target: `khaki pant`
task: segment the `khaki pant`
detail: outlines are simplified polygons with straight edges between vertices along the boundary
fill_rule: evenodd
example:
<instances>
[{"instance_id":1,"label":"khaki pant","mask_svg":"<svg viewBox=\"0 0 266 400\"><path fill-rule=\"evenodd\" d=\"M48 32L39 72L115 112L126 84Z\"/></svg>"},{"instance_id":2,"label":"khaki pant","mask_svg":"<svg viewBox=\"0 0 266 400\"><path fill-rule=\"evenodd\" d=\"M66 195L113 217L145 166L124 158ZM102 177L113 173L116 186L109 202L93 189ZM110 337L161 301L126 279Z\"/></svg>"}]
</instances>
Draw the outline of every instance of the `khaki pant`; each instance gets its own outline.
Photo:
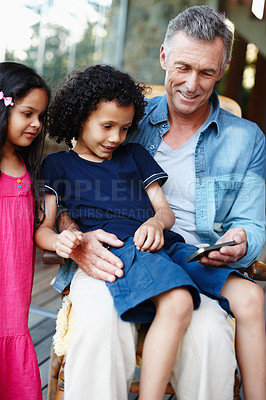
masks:
<instances>
[{"instance_id":1,"label":"khaki pant","mask_svg":"<svg viewBox=\"0 0 266 400\"><path fill-rule=\"evenodd\" d=\"M97 280L88 276L81 270L77 270L71 285L70 296L75 316L75 325L72 340L66 356L65 377L65 400L127 400L129 388L135 371L135 346L137 334L135 325L123 321L119 319L113 305L113 301L104 281ZM171 380L176 391L178 400L233 400L234 373L236 366L234 347L234 333L232 327L227 321L227 313L221 309L217 302L202 295L202 302L200 308L194 312L191 323L180 344Z\"/></svg>"}]
</instances>

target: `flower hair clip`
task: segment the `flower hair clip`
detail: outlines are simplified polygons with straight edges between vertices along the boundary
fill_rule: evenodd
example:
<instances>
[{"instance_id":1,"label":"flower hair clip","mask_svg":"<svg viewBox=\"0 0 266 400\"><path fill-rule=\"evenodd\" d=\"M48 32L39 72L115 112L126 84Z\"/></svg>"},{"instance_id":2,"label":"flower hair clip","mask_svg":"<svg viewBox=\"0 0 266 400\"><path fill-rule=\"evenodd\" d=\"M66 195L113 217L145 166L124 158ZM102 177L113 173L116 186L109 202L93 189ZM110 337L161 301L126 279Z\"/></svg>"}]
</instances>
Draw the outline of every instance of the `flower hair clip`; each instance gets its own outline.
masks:
<instances>
[{"instance_id":1,"label":"flower hair clip","mask_svg":"<svg viewBox=\"0 0 266 400\"><path fill-rule=\"evenodd\" d=\"M10 105L10 106L14 106L14 104L12 100L13 100L12 97L5 97L3 91L0 91L0 100L3 100L6 107Z\"/></svg>"}]
</instances>

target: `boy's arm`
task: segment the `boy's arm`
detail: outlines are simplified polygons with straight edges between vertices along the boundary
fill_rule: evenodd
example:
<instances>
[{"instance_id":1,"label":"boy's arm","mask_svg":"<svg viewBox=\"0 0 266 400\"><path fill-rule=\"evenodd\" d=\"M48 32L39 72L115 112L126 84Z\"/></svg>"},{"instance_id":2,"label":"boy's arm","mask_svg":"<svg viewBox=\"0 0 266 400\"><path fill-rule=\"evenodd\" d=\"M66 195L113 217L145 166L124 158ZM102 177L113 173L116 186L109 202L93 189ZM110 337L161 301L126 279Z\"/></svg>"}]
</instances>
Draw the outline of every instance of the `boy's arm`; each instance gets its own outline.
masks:
<instances>
[{"instance_id":1,"label":"boy's arm","mask_svg":"<svg viewBox=\"0 0 266 400\"><path fill-rule=\"evenodd\" d=\"M50 194L45 194L45 217L43 222L37 229L35 233L35 241L38 247L57 252L57 254L65 258L69 258L72 252L75 247L79 246L83 236L82 232L78 231L78 227L76 230L65 230L59 234L54 231L54 225L56 217L57 210L56 197Z\"/></svg>"},{"instance_id":2,"label":"boy's arm","mask_svg":"<svg viewBox=\"0 0 266 400\"><path fill-rule=\"evenodd\" d=\"M135 233L134 238L134 242L136 246L139 250L154 251L158 250L164 245L164 240L163 231L171 229L175 221L175 216L165 197L165 196L161 188L157 182L154 182L146 188L147 193L154 211L155 215L140 226Z\"/></svg>"}]
</instances>

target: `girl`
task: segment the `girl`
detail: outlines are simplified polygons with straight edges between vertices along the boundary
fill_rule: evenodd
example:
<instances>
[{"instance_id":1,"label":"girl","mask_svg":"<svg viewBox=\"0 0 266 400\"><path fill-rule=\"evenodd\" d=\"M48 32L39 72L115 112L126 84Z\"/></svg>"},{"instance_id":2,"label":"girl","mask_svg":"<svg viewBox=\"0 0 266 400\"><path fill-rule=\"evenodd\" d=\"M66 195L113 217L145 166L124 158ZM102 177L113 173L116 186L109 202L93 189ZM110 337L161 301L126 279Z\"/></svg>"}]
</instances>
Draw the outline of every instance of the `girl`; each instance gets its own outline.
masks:
<instances>
[{"instance_id":1,"label":"girl","mask_svg":"<svg viewBox=\"0 0 266 400\"><path fill-rule=\"evenodd\" d=\"M1 292L0 301L0 398L7 400L42 400L42 392L37 359L28 328L28 315L30 303L34 269L35 253L33 242L33 233L34 227L37 223L37 213L40 203L38 192L39 167L41 160L44 142L44 126L47 106L50 96L50 91L43 79L32 69L24 65L13 62L2 62L0 66L0 214L0 264L1 268L0 283Z\"/></svg>"},{"instance_id":2,"label":"girl","mask_svg":"<svg viewBox=\"0 0 266 400\"><path fill-rule=\"evenodd\" d=\"M228 300L220 294L226 293L228 299L232 298L229 287L244 284L262 307L261 292L253 282L239 278L241 274L229 267L223 268L206 267L196 262L187 263L186 258L197 248L184 243L183 238L169 230L174 222L174 215L164 196L160 187L168 177L148 153L138 144L121 145L131 130L135 130L144 110L143 88L135 83L129 76L108 66L94 66L76 74L57 94L51 107L49 132L51 137L57 137L59 142L64 138L70 147L73 137L77 140L73 151L55 153L48 156L43 163L43 173L48 185L45 199L47 212L43 223L38 229L35 236L38 245L68 258L76 246L82 243L84 233L98 228L114 234L125 243L123 247L110 249L124 262L124 277L107 284L119 315L123 320L138 323L152 322L144 343L139 396L141 400L161 400L171 373L180 341L191 320L192 311L198 307L200 302L198 285L204 293L216 299L225 310L231 313ZM70 295L76 318L76 329L67 355L65 375L65 399L82 398L73 377L88 376L78 385L84 394L91 377L88 367L83 364L82 358L89 359L89 354L100 346L93 334L91 321L98 321L98 302L104 301L97 293L102 282L96 281L78 269L71 283ZM59 235L53 231L57 208L56 197L58 197L75 220L81 231L64 231ZM261 345L265 347L263 324L263 312L256 328ZM241 316L240 307L233 302L232 311ZM100 393L93 393L88 389L88 394L94 399L100 398ZM253 329L254 319L243 328ZM238 339L242 339L238 331Z\"/></svg>"}]
</instances>

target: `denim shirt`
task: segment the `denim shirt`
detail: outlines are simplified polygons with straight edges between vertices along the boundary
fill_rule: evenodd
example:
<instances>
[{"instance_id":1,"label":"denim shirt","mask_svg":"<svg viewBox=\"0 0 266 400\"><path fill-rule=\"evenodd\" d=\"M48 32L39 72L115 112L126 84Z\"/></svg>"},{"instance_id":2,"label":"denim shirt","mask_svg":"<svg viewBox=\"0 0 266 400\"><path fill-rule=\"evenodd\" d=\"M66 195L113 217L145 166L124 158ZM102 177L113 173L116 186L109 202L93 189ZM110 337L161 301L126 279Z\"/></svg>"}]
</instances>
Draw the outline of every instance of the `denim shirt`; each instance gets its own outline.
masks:
<instances>
[{"instance_id":1,"label":"denim shirt","mask_svg":"<svg viewBox=\"0 0 266 400\"><path fill-rule=\"evenodd\" d=\"M217 94L214 91L210 99L213 111L207 120L201 127L198 141L195 152L195 206L197 231L202 243L214 244L229 228L243 227L247 235L248 251L244 257L233 264L234 269L248 266L258 257L265 241L265 187L266 165L265 136L256 124L234 115L220 108ZM141 122L138 131L129 133L126 142L134 142L139 143L149 151L151 155L155 154L165 134L169 129L167 100L166 95L148 99L144 117ZM54 287L60 291L70 282L77 266L67 260L59 272Z\"/></svg>"},{"instance_id":2,"label":"denim shirt","mask_svg":"<svg viewBox=\"0 0 266 400\"><path fill-rule=\"evenodd\" d=\"M240 260L234 264L234 269L250 265L259 255L265 240L265 187L266 165L265 136L256 124L234 115L220 108L217 94L214 91L210 99L213 110L206 122L201 126L199 137L195 152L195 198L196 228L202 243L214 244L228 229L236 227L243 227L247 234L248 250L246 255ZM127 141L140 143L154 156L165 134L169 129L167 100L165 95L148 99L144 117L140 124L139 130L129 135Z\"/></svg>"}]
</instances>

